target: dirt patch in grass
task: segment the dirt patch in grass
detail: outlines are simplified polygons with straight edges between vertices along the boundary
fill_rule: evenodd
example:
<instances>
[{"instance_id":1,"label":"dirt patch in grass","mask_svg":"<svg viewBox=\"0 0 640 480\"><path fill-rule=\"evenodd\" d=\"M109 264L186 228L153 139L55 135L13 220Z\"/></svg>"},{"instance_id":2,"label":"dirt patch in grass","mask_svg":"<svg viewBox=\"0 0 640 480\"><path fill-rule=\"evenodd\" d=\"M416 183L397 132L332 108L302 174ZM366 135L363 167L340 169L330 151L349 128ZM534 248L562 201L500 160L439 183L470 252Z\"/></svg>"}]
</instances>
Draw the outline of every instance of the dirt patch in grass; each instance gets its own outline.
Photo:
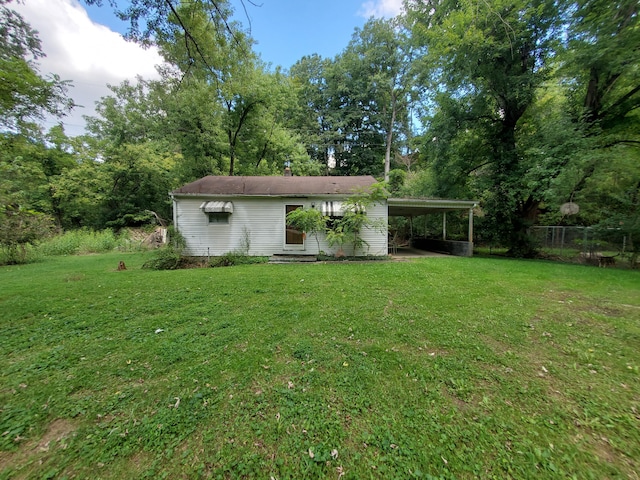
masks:
<instances>
[{"instance_id":1,"label":"dirt patch in grass","mask_svg":"<svg viewBox=\"0 0 640 480\"><path fill-rule=\"evenodd\" d=\"M30 463L36 458L45 455L55 443L58 448L66 448L65 440L73 436L78 427L77 422L69 419L57 419L50 423L47 429L43 435L39 440L35 440L22 444L16 452L0 452L0 465L4 468L12 468L18 470Z\"/></svg>"},{"instance_id":2,"label":"dirt patch in grass","mask_svg":"<svg viewBox=\"0 0 640 480\"><path fill-rule=\"evenodd\" d=\"M513 346L489 336L482 334L478 334L478 338L488 347L496 354L501 355L499 354L504 354L513 350Z\"/></svg>"},{"instance_id":3,"label":"dirt patch in grass","mask_svg":"<svg viewBox=\"0 0 640 480\"><path fill-rule=\"evenodd\" d=\"M44 452L49 450L50 443L54 441L58 443L72 436L77 428L76 423L68 419L56 419L51 423L43 436L38 443L37 449Z\"/></svg>"},{"instance_id":4,"label":"dirt patch in grass","mask_svg":"<svg viewBox=\"0 0 640 480\"><path fill-rule=\"evenodd\" d=\"M596 304L593 299L588 298L575 292L550 290L542 296L548 300L560 304L566 304L573 312L584 313L593 313L615 318L622 317L625 313L622 308L627 307L637 308L630 305Z\"/></svg>"}]
</instances>

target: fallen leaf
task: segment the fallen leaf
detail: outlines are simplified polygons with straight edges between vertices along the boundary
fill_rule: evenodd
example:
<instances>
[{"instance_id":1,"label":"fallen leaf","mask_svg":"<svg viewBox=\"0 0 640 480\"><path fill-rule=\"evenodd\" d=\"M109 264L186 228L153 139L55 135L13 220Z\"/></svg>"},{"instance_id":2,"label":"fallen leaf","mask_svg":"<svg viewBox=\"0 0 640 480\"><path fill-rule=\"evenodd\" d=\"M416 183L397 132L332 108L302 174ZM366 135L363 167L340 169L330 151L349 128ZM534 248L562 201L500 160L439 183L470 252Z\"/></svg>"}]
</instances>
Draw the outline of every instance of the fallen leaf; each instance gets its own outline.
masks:
<instances>
[{"instance_id":1,"label":"fallen leaf","mask_svg":"<svg viewBox=\"0 0 640 480\"><path fill-rule=\"evenodd\" d=\"M314 452L313 452L310 447L308 451L309 457L313 459L315 456Z\"/></svg>"}]
</instances>

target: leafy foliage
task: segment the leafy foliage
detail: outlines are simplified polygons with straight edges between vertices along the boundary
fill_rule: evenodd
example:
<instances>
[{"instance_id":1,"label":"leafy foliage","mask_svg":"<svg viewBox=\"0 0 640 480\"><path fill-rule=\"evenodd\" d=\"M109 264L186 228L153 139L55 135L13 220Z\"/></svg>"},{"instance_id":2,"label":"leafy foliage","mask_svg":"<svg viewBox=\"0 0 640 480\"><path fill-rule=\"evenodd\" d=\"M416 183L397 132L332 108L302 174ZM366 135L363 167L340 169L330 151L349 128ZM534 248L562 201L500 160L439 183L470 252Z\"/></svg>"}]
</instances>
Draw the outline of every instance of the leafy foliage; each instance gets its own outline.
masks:
<instances>
[{"instance_id":1,"label":"leafy foliage","mask_svg":"<svg viewBox=\"0 0 640 480\"><path fill-rule=\"evenodd\" d=\"M232 251L234 252L229 252L223 255L211 258L209 265L212 267L224 267L242 265L250 265L254 264L267 263L269 259L268 257L258 256L250 256L239 251Z\"/></svg>"},{"instance_id":2,"label":"leafy foliage","mask_svg":"<svg viewBox=\"0 0 640 480\"><path fill-rule=\"evenodd\" d=\"M386 198L388 194L383 183L377 183L372 185L369 191L365 191L359 192L347 198L343 203L343 216L334 220L330 228L327 229L327 240L330 246L338 245L337 256L345 256L343 249L344 245L350 245L354 256L369 245L361 236L362 230L366 228L386 232L388 227L385 220L379 218L374 220L367 216L366 212L366 208L379 202Z\"/></svg>"},{"instance_id":3,"label":"leafy foliage","mask_svg":"<svg viewBox=\"0 0 640 480\"><path fill-rule=\"evenodd\" d=\"M7 6L10 1L4 0L0 4L0 68L0 131L18 131L34 120L42 119L45 114L60 116L73 107L73 101L67 97L68 81L62 81L55 73L46 79L39 74L36 61L44 55L37 32L31 28L21 15Z\"/></svg>"},{"instance_id":4,"label":"leafy foliage","mask_svg":"<svg viewBox=\"0 0 640 480\"><path fill-rule=\"evenodd\" d=\"M186 243L185 239L178 231L173 228L169 228L167 232L168 241L167 244L157 249L153 252L152 257L143 264L143 268L154 270L174 270L180 268L184 262L183 253Z\"/></svg>"},{"instance_id":5,"label":"leafy foliage","mask_svg":"<svg viewBox=\"0 0 640 480\"><path fill-rule=\"evenodd\" d=\"M293 210L287 214L287 223L297 230L301 231L308 235L313 235L316 240L318 247L318 252L320 249L318 234L325 232L328 218L323 215L321 211L314 208L300 208Z\"/></svg>"}]
</instances>

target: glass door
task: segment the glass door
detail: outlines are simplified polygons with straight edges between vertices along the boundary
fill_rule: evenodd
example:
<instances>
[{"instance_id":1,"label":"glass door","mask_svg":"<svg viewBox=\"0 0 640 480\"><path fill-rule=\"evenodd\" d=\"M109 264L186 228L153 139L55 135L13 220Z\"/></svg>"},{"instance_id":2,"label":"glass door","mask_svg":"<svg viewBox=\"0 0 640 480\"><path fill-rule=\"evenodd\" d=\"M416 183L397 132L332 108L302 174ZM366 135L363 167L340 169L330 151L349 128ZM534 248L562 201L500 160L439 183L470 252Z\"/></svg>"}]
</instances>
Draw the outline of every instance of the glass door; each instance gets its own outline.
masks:
<instances>
[{"instance_id":1,"label":"glass door","mask_svg":"<svg viewBox=\"0 0 640 480\"><path fill-rule=\"evenodd\" d=\"M285 247L295 249L304 249L304 233L296 229L292 226L287 223L285 216ZM290 212L303 207L302 205L285 205L285 215L288 215Z\"/></svg>"}]
</instances>

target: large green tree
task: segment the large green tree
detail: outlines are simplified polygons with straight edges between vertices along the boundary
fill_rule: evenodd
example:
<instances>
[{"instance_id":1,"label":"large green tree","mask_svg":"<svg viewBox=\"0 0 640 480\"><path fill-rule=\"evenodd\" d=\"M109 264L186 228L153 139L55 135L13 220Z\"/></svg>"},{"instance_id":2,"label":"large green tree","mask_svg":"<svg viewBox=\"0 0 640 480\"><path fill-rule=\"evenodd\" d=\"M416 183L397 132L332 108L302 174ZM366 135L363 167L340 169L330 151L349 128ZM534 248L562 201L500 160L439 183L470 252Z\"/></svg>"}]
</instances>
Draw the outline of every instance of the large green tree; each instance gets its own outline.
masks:
<instances>
[{"instance_id":1,"label":"large green tree","mask_svg":"<svg viewBox=\"0 0 640 480\"><path fill-rule=\"evenodd\" d=\"M424 138L422 152L430 153L438 181L462 191L467 190L472 179L475 192L482 193L486 225L495 237L508 244L514 255L530 255L533 247L527 242L526 229L534 220L541 199L522 182L529 166L519 150L517 140L519 122L534 102L538 88L550 77L549 61L556 53L562 17L555 0L498 0L490 3L474 0L408 2L408 17L416 47L425 49L419 61L415 61L417 79L425 88L426 102L430 102L431 117L426 119L429 129Z\"/></svg>"},{"instance_id":2,"label":"large green tree","mask_svg":"<svg viewBox=\"0 0 640 480\"><path fill-rule=\"evenodd\" d=\"M230 10L217 8L207 1L182 4L173 9L164 28L159 30L157 40L163 56L174 68L166 71L165 79L173 81L172 95L188 96L197 91L204 101L199 103L200 108L212 112L208 120L197 126L201 132L208 125L212 130L220 166L224 164L229 175L236 173L273 173L276 162L278 171L287 157L304 162L304 150L297 143L296 135L287 128L289 105L293 100L293 91L287 78L279 72L267 72L263 64L252 50L252 40L237 24L230 21ZM202 111L193 103L191 117L202 118Z\"/></svg>"},{"instance_id":3,"label":"large green tree","mask_svg":"<svg viewBox=\"0 0 640 480\"><path fill-rule=\"evenodd\" d=\"M340 94L335 97L340 103L339 107L344 121L342 126L348 138L354 140L354 145L350 150L351 164L358 163L364 164L359 170L367 170L366 163L373 163L368 168L370 173L379 173L382 167L385 180L389 180L392 153L400 152L399 139L406 139L408 126L408 95L410 90L407 73L409 67L410 45L399 24L395 20L369 19L362 29L356 29L351 41L345 50L336 60L332 79L339 85ZM364 157L364 161L354 160L359 157Z\"/></svg>"},{"instance_id":4,"label":"large green tree","mask_svg":"<svg viewBox=\"0 0 640 480\"><path fill-rule=\"evenodd\" d=\"M600 0L576 0L569 22L570 39L565 59L566 67L562 72L567 84L571 86L572 111L575 122L581 124L595 154L586 154L589 158L567 195L571 196L583 189L592 175L597 175L600 168L608 169L607 158L619 155L635 155L640 162L640 29L638 25L639 4L633 0L604 1Z\"/></svg>"},{"instance_id":5,"label":"large green tree","mask_svg":"<svg viewBox=\"0 0 640 480\"><path fill-rule=\"evenodd\" d=\"M350 42L342 53L332 60L324 59L316 55L304 57L292 67L291 74L298 89L298 110L299 124L310 155L338 174L355 175L359 174L388 175L392 154L400 152L407 137L408 111L408 41L394 21L370 19L362 29L356 29Z\"/></svg>"},{"instance_id":6,"label":"large green tree","mask_svg":"<svg viewBox=\"0 0 640 480\"><path fill-rule=\"evenodd\" d=\"M302 58L291 67L290 74L295 89L297 102L292 111L291 116L299 133L302 137L309 155L311 159L319 163L327 174L333 154L333 146L341 136L334 126L338 112L333 111L330 104L331 94L327 76L332 60L313 54Z\"/></svg>"},{"instance_id":7,"label":"large green tree","mask_svg":"<svg viewBox=\"0 0 640 480\"><path fill-rule=\"evenodd\" d=\"M74 105L66 95L68 84L55 75L44 76L39 73L37 60L44 56L37 33L19 14L10 8L11 0L0 0L0 245L8 255L8 261L13 262L25 261L25 245L46 236L55 226L54 219L59 213L52 194L51 179L59 175L70 157L58 147L62 144L57 141L64 137L62 129L56 126L47 140L52 144L51 149L46 145L47 139L42 133L36 122L48 115L61 116Z\"/></svg>"},{"instance_id":8,"label":"large green tree","mask_svg":"<svg viewBox=\"0 0 640 480\"><path fill-rule=\"evenodd\" d=\"M44 56L37 33L24 19L21 15L9 7L12 0L0 0L0 130L17 132L26 125L42 118L46 115L61 116L73 107L73 101L67 97L67 88L70 82L62 81L56 74L41 75L36 61Z\"/></svg>"}]
</instances>

